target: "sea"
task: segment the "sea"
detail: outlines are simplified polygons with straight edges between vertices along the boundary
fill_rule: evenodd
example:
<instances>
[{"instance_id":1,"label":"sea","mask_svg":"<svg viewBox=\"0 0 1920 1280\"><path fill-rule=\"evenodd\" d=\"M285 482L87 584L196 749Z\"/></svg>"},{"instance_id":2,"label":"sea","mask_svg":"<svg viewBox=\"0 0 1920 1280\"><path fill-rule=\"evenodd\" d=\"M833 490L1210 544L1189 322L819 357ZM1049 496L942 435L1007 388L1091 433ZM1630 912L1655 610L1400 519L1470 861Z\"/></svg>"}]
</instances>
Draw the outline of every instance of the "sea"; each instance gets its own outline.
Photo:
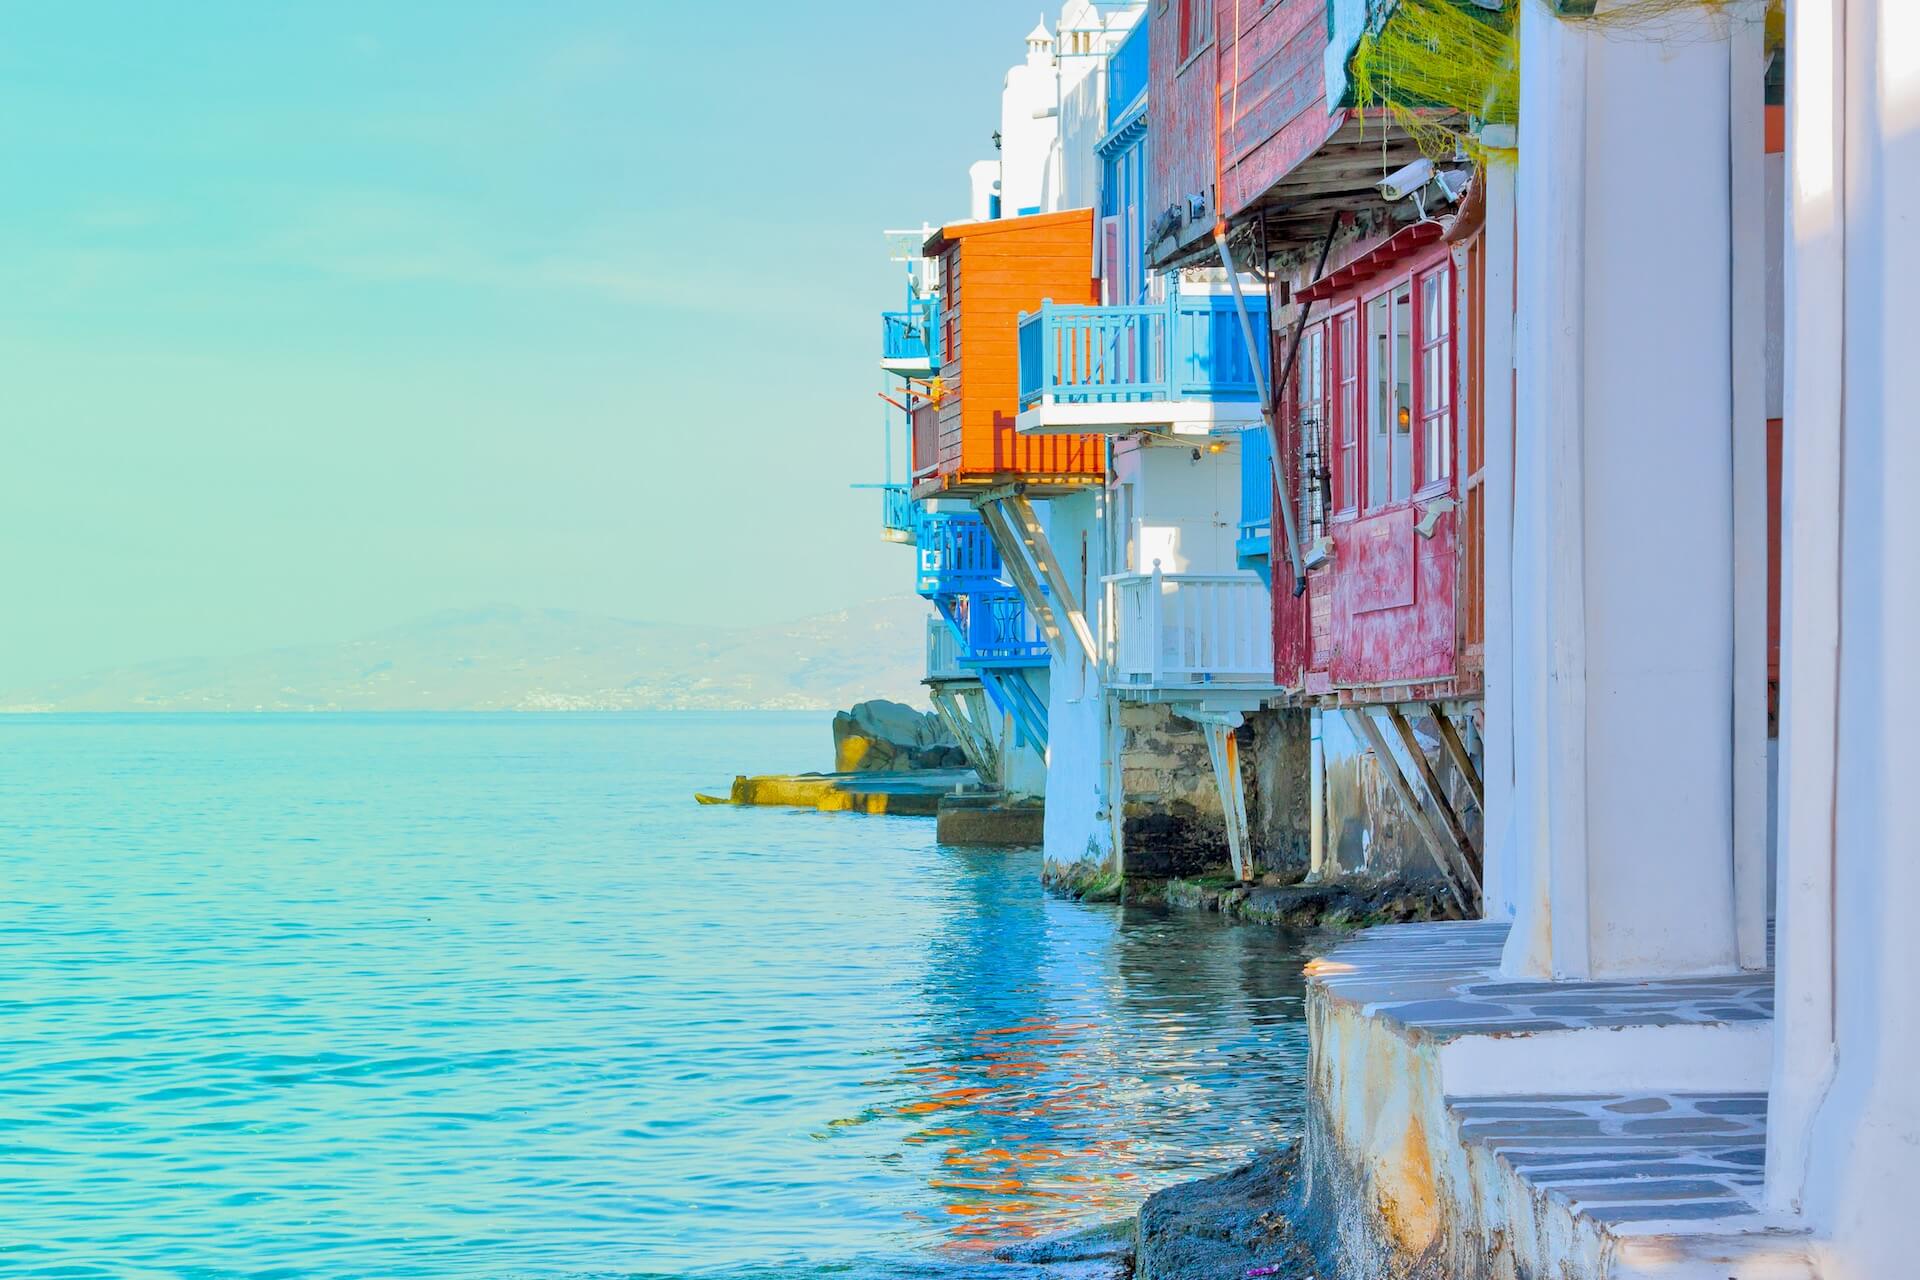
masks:
<instances>
[{"instance_id":1,"label":"sea","mask_svg":"<svg viewBox=\"0 0 1920 1280\"><path fill-rule=\"evenodd\" d=\"M1299 1131L1306 1050L1299 941L1197 912L1067 902L1043 892L1039 851L943 847L929 819L696 806L694 790L723 788L735 773L824 768L831 754L828 716L818 713L0 716L0 1276L121 1277L1017 1277L996 1249L1121 1218L1156 1188L1221 1171Z\"/></svg>"}]
</instances>

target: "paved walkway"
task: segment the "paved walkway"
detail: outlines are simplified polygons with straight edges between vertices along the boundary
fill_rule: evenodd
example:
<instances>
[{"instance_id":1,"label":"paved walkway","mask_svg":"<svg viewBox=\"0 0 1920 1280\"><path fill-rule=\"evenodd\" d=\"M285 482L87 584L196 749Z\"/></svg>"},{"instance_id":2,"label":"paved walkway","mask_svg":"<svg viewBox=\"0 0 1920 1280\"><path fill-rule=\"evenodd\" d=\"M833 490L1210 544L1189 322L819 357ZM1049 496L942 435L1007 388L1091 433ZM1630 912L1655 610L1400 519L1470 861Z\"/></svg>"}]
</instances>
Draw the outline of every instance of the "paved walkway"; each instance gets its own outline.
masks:
<instances>
[{"instance_id":1,"label":"paved walkway","mask_svg":"<svg viewBox=\"0 0 1920 1280\"><path fill-rule=\"evenodd\" d=\"M1486 1147L1528 1181L1575 1211L1607 1224L1615 1234L1672 1230L1676 1223L1739 1218L1753 1213L1762 1184L1766 1133L1766 1098L1762 1093L1719 1094L1549 1095L1447 1098L1466 1143Z\"/></svg>"},{"instance_id":2,"label":"paved walkway","mask_svg":"<svg viewBox=\"0 0 1920 1280\"><path fill-rule=\"evenodd\" d=\"M1544 982L1503 980L1496 975L1509 926L1501 922L1452 922L1371 929L1313 964L1312 971L1334 995L1363 1005L1368 1016L1381 1016L1428 1035L1445 1039L1467 1035L1638 1026L1697 1025L1766 1021L1772 1017L1773 977L1771 970L1716 977L1649 981Z\"/></svg>"}]
</instances>

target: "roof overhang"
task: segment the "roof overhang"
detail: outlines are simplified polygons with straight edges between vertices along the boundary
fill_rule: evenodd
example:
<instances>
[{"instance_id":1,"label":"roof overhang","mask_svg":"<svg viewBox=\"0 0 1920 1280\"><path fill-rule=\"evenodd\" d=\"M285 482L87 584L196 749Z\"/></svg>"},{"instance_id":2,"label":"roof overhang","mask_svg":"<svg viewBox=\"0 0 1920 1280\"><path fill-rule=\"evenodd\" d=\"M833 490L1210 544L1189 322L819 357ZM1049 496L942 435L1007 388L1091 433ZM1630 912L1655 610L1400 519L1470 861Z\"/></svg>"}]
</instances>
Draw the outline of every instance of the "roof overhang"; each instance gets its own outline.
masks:
<instances>
[{"instance_id":1,"label":"roof overhang","mask_svg":"<svg viewBox=\"0 0 1920 1280\"><path fill-rule=\"evenodd\" d=\"M1331 219L1337 214L1387 214L1391 206L1376 186L1390 174L1419 158L1422 153L1415 139L1383 112L1348 110L1345 118L1320 146L1229 215L1236 230L1255 231L1270 253L1282 253L1318 244L1326 235Z\"/></svg>"},{"instance_id":2,"label":"roof overhang","mask_svg":"<svg viewBox=\"0 0 1920 1280\"><path fill-rule=\"evenodd\" d=\"M1446 232L1446 225L1436 220L1428 220L1401 228L1372 249L1294 292L1295 302L1319 302L1329 300L1357 284L1386 273L1399 263L1443 239Z\"/></svg>"}]
</instances>

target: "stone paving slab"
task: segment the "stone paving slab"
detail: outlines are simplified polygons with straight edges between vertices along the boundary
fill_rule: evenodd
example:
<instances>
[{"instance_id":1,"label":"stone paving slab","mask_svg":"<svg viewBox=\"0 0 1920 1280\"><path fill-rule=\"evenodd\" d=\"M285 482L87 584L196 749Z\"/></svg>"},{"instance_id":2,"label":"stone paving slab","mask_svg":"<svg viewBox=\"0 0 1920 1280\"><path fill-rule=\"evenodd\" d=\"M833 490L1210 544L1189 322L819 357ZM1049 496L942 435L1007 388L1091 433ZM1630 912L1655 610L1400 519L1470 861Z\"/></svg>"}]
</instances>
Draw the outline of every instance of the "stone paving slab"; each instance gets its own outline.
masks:
<instances>
[{"instance_id":1,"label":"stone paving slab","mask_svg":"<svg viewBox=\"0 0 1920 1280\"><path fill-rule=\"evenodd\" d=\"M1552 982L1500 980L1497 970L1509 927L1503 922L1447 922L1377 927L1331 951L1311 966L1310 973L1334 997L1362 1005L1369 1016L1381 1016L1427 1035L1447 1039L1476 1034L1499 1034L1639 1026L1711 1025L1769 1020L1773 1009L1772 970L1646 982L1612 981Z\"/></svg>"},{"instance_id":2,"label":"stone paving slab","mask_svg":"<svg viewBox=\"0 0 1920 1280\"><path fill-rule=\"evenodd\" d=\"M1606 1225L1617 1234L1660 1233L1682 1223L1701 1230L1753 1218L1762 1184L1766 1134L1765 1094L1650 1093L1463 1097L1446 1099L1465 1142L1485 1147L1546 1196Z\"/></svg>"}]
</instances>

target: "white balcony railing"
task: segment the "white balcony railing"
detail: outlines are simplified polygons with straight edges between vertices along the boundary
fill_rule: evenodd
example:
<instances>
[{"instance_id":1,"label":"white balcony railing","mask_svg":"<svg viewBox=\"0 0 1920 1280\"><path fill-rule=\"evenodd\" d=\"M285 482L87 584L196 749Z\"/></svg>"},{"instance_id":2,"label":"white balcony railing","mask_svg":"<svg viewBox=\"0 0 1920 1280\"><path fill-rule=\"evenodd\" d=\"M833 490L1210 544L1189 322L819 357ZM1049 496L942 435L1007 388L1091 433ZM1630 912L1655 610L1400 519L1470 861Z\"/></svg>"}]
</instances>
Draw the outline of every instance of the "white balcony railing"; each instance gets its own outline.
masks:
<instances>
[{"instance_id":1,"label":"white balcony railing","mask_svg":"<svg viewBox=\"0 0 1920 1280\"><path fill-rule=\"evenodd\" d=\"M937 616L927 619L925 680L956 680L977 678L977 673L963 668L960 663L960 646L952 626L942 617Z\"/></svg>"},{"instance_id":2,"label":"white balcony railing","mask_svg":"<svg viewBox=\"0 0 1920 1280\"><path fill-rule=\"evenodd\" d=\"M1212 684L1272 684L1274 680L1270 589L1254 574L1162 574L1156 562L1152 573L1112 575L1105 578L1109 684L1151 687Z\"/></svg>"}]
</instances>

